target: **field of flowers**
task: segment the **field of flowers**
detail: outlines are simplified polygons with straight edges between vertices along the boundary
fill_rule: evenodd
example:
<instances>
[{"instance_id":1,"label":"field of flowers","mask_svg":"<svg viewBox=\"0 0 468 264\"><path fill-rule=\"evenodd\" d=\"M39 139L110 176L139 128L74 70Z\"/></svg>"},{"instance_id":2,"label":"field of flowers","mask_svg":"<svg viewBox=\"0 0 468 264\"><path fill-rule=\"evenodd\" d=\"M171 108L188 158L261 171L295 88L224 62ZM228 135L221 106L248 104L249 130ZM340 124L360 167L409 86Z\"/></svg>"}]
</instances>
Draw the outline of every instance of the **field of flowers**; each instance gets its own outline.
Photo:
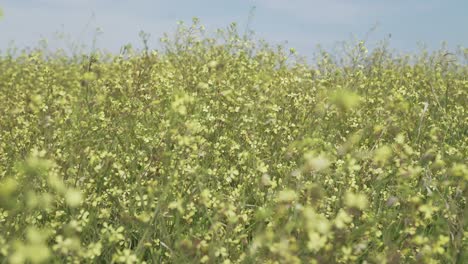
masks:
<instances>
[{"instance_id":1,"label":"field of flowers","mask_svg":"<svg viewBox=\"0 0 468 264\"><path fill-rule=\"evenodd\" d=\"M466 108L468 93L468 51L461 49L458 55L442 51L413 55L399 55L389 52L385 45L368 52L363 42L348 47L346 56L337 57L325 52L318 52L314 64L296 57L295 52L240 36L234 24L211 38L196 21L192 26L181 26L174 37L162 38L164 47L160 52L146 49L136 52L126 45L119 56L97 51L89 55L78 56L38 49L15 54L3 53L0 57L0 263L223 263L463 263L467 258L467 187L468 119Z\"/></svg>"}]
</instances>

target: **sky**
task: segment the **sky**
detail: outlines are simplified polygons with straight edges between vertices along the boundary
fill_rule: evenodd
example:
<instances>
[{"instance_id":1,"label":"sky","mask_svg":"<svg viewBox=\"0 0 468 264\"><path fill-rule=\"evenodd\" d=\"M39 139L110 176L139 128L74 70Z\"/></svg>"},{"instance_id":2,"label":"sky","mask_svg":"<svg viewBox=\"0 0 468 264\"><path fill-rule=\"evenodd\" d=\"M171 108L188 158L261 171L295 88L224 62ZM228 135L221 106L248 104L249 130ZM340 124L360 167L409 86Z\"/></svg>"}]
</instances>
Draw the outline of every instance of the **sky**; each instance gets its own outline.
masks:
<instances>
[{"instance_id":1,"label":"sky","mask_svg":"<svg viewBox=\"0 0 468 264\"><path fill-rule=\"evenodd\" d=\"M88 49L95 47L117 53L123 45L130 43L137 48L143 46L138 32L143 31L150 34L149 46L156 49L160 47L159 40L164 32L173 33L177 26L177 20L189 23L193 17L198 17L209 31L226 27L232 22L237 22L241 31L247 27L255 32L255 36L274 44L284 44L288 47L294 47L301 55L311 56L318 44L329 51L343 41L364 40L371 46L389 37L390 47L401 52L417 52L423 47L432 50L440 48L443 41L447 42L449 49L468 46L468 0L231 0L173 0L167 1L149 0L0 0L0 7L5 15L0 20L0 51L5 51L8 47L27 48L37 47L40 39L46 39L50 48L61 48L72 50L74 46L84 45Z\"/></svg>"}]
</instances>

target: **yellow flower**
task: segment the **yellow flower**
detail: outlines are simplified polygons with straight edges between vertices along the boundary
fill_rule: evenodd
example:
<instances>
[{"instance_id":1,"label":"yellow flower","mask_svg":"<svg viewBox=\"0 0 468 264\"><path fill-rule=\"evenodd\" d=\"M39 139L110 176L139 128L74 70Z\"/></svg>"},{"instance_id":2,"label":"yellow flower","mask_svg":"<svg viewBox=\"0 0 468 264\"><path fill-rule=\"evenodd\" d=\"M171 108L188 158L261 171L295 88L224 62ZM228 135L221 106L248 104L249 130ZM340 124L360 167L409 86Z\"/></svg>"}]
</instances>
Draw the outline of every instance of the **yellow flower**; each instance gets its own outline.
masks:
<instances>
[{"instance_id":1,"label":"yellow flower","mask_svg":"<svg viewBox=\"0 0 468 264\"><path fill-rule=\"evenodd\" d=\"M347 192L345 195L344 200L346 206L356 208L362 210L366 209L368 205L367 197L365 195L361 194L356 194L351 192Z\"/></svg>"},{"instance_id":2,"label":"yellow flower","mask_svg":"<svg viewBox=\"0 0 468 264\"><path fill-rule=\"evenodd\" d=\"M295 191L288 189L280 191L277 198L278 202L291 202L295 201L298 197Z\"/></svg>"}]
</instances>

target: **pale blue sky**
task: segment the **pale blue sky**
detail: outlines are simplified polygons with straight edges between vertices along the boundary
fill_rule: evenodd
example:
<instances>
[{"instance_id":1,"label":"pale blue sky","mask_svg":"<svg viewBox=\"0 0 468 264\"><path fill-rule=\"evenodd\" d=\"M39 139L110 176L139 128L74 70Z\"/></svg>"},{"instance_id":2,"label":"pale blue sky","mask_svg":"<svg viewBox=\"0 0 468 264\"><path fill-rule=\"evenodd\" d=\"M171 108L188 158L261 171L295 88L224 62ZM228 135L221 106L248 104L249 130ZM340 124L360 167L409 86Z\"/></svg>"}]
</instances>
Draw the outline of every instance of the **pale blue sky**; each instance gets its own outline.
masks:
<instances>
[{"instance_id":1,"label":"pale blue sky","mask_svg":"<svg viewBox=\"0 0 468 264\"><path fill-rule=\"evenodd\" d=\"M391 46L402 52L418 51L418 43L423 43L430 49L440 48L442 41L446 40L452 49L458 46L468 46L468 0L313 0L203 0L191 1L174 0L168 1L149 0L0 0L0 6L4 12L4 18L0 22L0 50L5 50L13 39L17 48L34 47L40 38L47 38L51 47L67 47L67 42L56 38L54 32L68 33L70 41L91 46L93 33L98 26L104 31L97 39L97 47L116 52L126 43L131 43L138 47L141 43L138 36L139 31L143 30L151 34L150 47L157 48L159 39L163 32L174 32L178 20L190 21L193 16L200 17L202 23L211 29L228 26L230 22L238 22L240 29L244 28L248 20L250 8L256 7L250 28L255 31L257 37L263 38L272 43L278 43L288 40L288 47L295 47L302 55L311 56L317 43L329 49L338 41L349 40L354 36L362 39L370 29L377 25L369 40L371 44L391 34Z\"/></svg>"}]
</instances>

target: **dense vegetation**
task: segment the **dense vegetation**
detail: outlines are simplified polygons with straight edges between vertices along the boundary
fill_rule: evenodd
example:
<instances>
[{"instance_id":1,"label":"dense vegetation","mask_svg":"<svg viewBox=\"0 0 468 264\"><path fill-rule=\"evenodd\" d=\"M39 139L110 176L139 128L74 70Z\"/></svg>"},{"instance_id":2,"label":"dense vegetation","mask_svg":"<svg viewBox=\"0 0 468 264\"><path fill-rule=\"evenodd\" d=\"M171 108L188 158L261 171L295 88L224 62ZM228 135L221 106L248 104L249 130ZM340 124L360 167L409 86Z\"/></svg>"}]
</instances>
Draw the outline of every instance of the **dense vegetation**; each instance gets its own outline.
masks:
<instances>
[{"instance_id":1,"label":"dense vegetation","mask_svg":"<svg viewBox=\"0 0 468 264\"><path fill-rule=\"evenodd\" d=\"M383 45L368 52L363 42L348 47L345 57L318 52L313 64L296 59L295 52L240 36L233 25L211 37L206 35L197 21L190 27L181 26L174 38L163 38L165 49L158 51L144 50L137 52L126 46L118 56L97 51L86 57L37 49L15 55L7 53L0 57L0 263L138 263L319 263L460 263L467 259L466 205L468 172L466 164L468 120L465 109L468 92L467 51L452 55L443 50L419 55L394 55Z\"/></svg>"}]
</instances>

